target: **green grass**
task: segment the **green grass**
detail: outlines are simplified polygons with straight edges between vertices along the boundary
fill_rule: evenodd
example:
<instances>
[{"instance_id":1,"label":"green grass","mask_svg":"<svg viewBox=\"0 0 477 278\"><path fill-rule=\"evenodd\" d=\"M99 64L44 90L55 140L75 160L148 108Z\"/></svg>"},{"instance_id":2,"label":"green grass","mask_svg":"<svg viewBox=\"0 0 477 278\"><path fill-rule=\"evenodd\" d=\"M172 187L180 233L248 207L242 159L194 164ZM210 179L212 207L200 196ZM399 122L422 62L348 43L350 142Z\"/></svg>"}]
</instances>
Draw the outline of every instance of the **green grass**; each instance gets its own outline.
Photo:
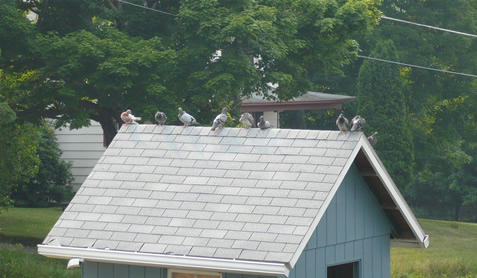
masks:
<instances>
[{"instance_id":1,"label":"green grass","mask_svg":"<svg viewBox=\"0 0 477 278\"><path fill-rule=\"evenodd\" d=\"M411 278L446 277L477 277L477 224L458 222L421 219L419 220L425 231L430 237L430 245L428 249L415 249L393 248L391 252L391 272L393 278L403 278L407 277Z\"/></svg>"},{"instance_id":2,"label":"green grass","mask_svg":"<svg viewBox=\"0 0 477 278\"><path fill-rule=\"evenodd\" d=\"M14 277L29 278L77 278L81 277L81 269L66 270L66 265L67 261L61 260L50 259L37 254L23 251L20 246L18 250L0 249L0 278L10 278Z\"/></svg>"},{"instance_id":3,"label":"green grass","mask_svg":"<svg viewBox=\"0 0 477 278\"><path fill-rule=\"evenodd\" d=\"M43 241L52 227L56 223L62 212L61 208L54 207L52 208L11 208L0 213L0 242L14 243L20 243L26 246L35 246Z\"/></svg>"}]
</instances>

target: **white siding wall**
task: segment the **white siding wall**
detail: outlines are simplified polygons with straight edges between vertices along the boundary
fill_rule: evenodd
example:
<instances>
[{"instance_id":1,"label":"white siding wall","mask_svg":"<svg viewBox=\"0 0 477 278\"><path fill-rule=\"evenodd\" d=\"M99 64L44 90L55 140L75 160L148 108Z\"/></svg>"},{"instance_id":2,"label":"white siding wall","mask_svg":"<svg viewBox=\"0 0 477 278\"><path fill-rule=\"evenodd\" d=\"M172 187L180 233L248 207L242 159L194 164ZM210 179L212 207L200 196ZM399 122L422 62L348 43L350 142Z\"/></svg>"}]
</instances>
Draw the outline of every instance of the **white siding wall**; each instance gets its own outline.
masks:
<instances>
[{"instance_id":1,"label":"white siding wall","mask_svg":"<svg viewBox=\"0 0 477 278\"><path fill-rule=\"evenodd\" d=\"M72 162L72 173L74 177L73 186L73 191L76 192L87 177L103 153L106 149L103 145L103 132L99 122L92 121L91 126L79 129L70 130L68 126L54 131L60 148L63 152L62 159Z\"/></svg>"}]
</instances>

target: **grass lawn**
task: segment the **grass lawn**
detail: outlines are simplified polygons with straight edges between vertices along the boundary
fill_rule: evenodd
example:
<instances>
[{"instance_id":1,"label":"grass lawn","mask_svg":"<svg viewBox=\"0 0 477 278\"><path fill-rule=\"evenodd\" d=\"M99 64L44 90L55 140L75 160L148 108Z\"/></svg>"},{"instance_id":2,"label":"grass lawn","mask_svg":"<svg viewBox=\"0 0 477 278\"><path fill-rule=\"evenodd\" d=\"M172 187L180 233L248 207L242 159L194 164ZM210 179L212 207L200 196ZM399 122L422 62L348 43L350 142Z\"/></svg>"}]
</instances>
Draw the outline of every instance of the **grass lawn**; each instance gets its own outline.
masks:
<instances>
[{"instance_id":1,"label":"grass lawn","mask_svg":"<svg viewBox=\"0 0 477 278\"><path fill-rule=\"evenodd\" d=\"M425 231L430 237L430 245L428 249L411 249L393 248L391 252L391 270L393 278L399 278L410 277L414 278L421 277L477 277L477 224L458 222L421 219L419 220Z\"/></svg>"},{"instance_id":2,"label":"grass lawn","mask_svg":"<svg viewBox=\"0 0 477 278\"><path fill-rule=\"evenodd\" d=\"M17 243L21 243L26 246L35 246L43 241L53 225L56 223L62 212L61 208L11 208L0 213L0 242Z\"/></svg>"}]
</instances>

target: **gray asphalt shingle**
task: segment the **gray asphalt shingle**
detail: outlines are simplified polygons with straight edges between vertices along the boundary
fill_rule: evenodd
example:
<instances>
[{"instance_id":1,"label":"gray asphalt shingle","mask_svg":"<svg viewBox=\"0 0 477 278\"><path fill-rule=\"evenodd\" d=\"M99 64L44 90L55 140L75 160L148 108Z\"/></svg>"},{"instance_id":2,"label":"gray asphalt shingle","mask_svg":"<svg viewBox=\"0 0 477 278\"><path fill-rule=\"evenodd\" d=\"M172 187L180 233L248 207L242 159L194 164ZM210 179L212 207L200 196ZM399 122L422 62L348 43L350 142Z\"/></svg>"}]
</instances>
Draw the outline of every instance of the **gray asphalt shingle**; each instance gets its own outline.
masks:
<instances>
[{"instance_id":1,"label":"gray asphalt shingle","mask_svg":"<svg viewBox=\"0 0 477 278\"><path fill-rule=\"evenodd\" d=\"M273 129L265 130L255 129L224 128L217 132L210 132L210 127L196 127L140 125L123 126L46 239L45 244L55 237L63 246L69 246L164 254L175 254L219 258L289 262L310 229L313 221L349 158L361 135L328 131Z\"/></svg>"}]
</instances>

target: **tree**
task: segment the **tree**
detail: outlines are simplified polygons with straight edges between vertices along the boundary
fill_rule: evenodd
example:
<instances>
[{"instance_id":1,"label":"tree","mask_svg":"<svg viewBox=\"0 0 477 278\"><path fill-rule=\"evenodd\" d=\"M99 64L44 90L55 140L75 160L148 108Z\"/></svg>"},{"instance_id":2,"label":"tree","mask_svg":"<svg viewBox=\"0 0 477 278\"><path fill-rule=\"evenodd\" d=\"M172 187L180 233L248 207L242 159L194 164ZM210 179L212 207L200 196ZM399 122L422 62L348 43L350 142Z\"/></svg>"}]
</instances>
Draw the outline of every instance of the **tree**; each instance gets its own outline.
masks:
<instances>
[{"instance_id":1,"label":"tree","mask_svg":"<svg viewBox=\"0 0 477 278\"><path fill-rule=\"evenodd\" d=\"M65 161L60 158L62 152L59 148L53 130L45 123L39 127L40 136L38 143L37 153L40 159L40 163L37 174L28 182L21 183L16 189L12 196L16 206L39 207L46 207L54 202L59 204L65 201L72 197L72 192L71 183L73 179L72 175L70 171L71 167L71 163Z\"/></svg>"},{"instance_id":2,"label":"tree","mask_svg":"<svg viewBox=\"0 0 477 278\"><path fill-rule=\"evenodd\" d=\"M74 129L88 124L90 118L100 122L105 133L106 143L110 142L116 133L115 122L121 123L119 117L120 111L130 108L137 114L150 119L159 106L170 115L175 115L179 106L195 114L200 122L209 123L222 107L239 104L241 97L258 91L271 97L271 84L279 85L275 92L281 99L286 100L305 92L313 86L308 77L311 72L339 71L340 66L349 62L356 57L358 49L356 42L350 38L352 34L369 31L378 21L379 13L376 7L378 0L318 1L211 1L207 0L193 1L146 1L147 6L163 8L178 15L174 20L169 16L140 10L129 16L125 6L113 1L105 1L108 12L101 9L95 11L106 20L95 17L91 27L83 24L75 24L89 29L69 33L66 29L42 28L37 24L35 32L39 32L35 45L40 49L34 53L41 58L41 64L35 68L33 83L22 87L22 99L10 86L5 94L10 103L19 104L15 110L20 118L34 119L41 115L58 119L58 126L69 122ZM48 18L53 12L42 12L38 22L59 22ZM48 1L39 1L42 11L52 11ZM51 1L59 10L69 8L58 1ZM90 0L80 8L96 6L97 1ZM52 33L44 35L45 30L56 30L60 35Z\"/></svg>"},{"instance_id":3,"label":"tree","mask_svg":"<svg viewBox=\"0 0 477 278\"><path fill-rule=\"evenodd\" d=\"M0 143L2 147L0 151L0 209L4 207L8 207L12 205L11 194L14 189L20 184L28 181L38 172L39 160L36 150L37 146L37 133L31 124L19 125L15 123L15 114L6 103L0 102L0 117L2 120L0 127L2 131L0 134Z\"/></svg>"},{"instance_id":4,"label":"tree","mask_svg":"<svg viewBox=\"0 0 477 278\"><path fill-rule=\"evenodd\" d=\"M412 179L413 159L414 153L411 134L406 119L406 109L402 83L399 67L391 64L379 63L372 61L365 61L360 70L358 80L358 114L365 118L367 122L363 132L369 133L376 131L379 133L379 143L375 146L378 154L399 188L404 191L410 184ZM371 53L373 57L389 60L397 61L396 49L392 41L388 40L379 42Z\"/></svg>"}]
</instances>

